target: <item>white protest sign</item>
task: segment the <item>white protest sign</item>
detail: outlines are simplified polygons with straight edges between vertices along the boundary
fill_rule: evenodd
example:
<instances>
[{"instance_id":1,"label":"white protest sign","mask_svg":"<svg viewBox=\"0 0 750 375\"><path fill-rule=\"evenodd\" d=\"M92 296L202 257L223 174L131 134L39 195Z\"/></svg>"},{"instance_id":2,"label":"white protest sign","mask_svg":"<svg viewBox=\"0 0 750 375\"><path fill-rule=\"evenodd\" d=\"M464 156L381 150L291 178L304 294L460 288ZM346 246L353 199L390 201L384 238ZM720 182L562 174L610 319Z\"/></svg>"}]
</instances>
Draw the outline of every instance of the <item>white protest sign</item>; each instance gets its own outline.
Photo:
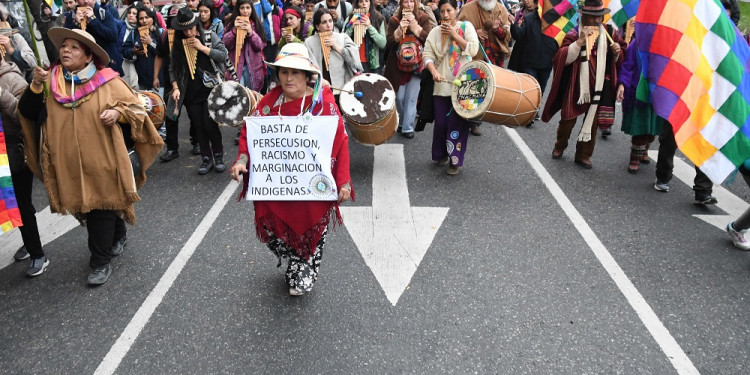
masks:
<instances>
[{"instance_id":1,"label":"white protest sign","mask_svg":"<svg viewBox=\"0 0 750 375\"><path fill-rule=\"evenodd\" d=\"M339 120L339 116L309 116L305 118L298 116L264 116L260 117L246 117L247 131L247 142L250 156L249 185L246 200L259 201L309 201L314 200L329 201L338 199L337 188L331 172L331 153Z\"/></svg>"}]
</instances>

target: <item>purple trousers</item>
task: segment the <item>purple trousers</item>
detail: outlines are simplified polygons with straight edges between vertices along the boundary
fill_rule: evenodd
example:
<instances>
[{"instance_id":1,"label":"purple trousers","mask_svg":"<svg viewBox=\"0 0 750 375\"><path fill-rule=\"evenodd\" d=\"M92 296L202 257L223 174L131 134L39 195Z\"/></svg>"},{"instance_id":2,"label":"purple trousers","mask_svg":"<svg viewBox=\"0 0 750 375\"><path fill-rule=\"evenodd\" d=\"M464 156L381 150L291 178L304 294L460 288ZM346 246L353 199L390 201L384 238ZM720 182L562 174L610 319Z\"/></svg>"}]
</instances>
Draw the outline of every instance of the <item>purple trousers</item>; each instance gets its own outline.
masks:
<instances>
[{"instance_id":1,"label":"purple trousers","mask_svg":"<svg viewBox=\"0 0 750 375\"><path fill-rule=\"evenodd\" d=\"M471 125L469 121L460 117L453 109L450 97L434 96L434 110L435 114L433 140L432 145L432 160L437 161L446 156L450 156L450 163L455 166L462 166L467 146L468 135Z\"/></svg>"}]
</instances>

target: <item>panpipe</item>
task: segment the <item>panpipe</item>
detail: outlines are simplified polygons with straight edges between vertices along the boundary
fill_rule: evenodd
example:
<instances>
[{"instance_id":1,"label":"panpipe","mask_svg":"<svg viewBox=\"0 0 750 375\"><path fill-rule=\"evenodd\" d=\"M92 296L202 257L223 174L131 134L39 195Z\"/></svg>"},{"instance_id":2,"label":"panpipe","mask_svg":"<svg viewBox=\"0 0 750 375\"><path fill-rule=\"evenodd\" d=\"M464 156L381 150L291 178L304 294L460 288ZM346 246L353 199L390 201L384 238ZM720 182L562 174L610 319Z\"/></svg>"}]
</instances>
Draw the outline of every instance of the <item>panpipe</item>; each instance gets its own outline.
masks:
<instances>
[{"instance_id":1,"label":"panpipe","mask_svg":"<svg viewBox=\"0 0 750 375\"><path fill-rule=\"evenodd\" d=\"M88 20L87 16L85 14L91 8L86 6L82 6L84 7L79 7L77 8L77 12L79 12L84 13L84 14L81 20L81 30L86 31Z\"/></svg>"},{"instance_id":2,"label":"panpipe","mask_svg":"<svg viewBox=\"0 0 750 375\"><path fill-rule=\"evenodd\" d=\"M322 32L319 32L324 61L324 62L326 69L330 71L329 66L330 47L325 44L325 41L332 37L332 31L326 31Z\"/></svg>"},{"instance_id":3,"label":"panpipe","mask_svg":"<svg viewBox=\"0 0 750 375\"><path fill-rule=\"evenodd\" d=\"M306 11L305 14L305 22L312 22L314 13L313 11Z\"/></svg>"},{"instance_id":4,"label":"panpipe","mask_svg":"<svg viewBox=\"0 0 750 375\"><path fill-rule=\"evenodd\" d=\"M0 60L5 60L6 52L5 46L4 45L0 45Z\"/></svg>"},{"instance_id":5,"label":"panpipe","mask_svg":"<svg viewBox=\"0 0 750 375\"><path fill-rule=\"evenodd\" d=\"M248 31L243 28L237 27L237 24L235 23L236 34L235 55L235 67L238 67L239 59L244 42ZM239 16L235 18L245 23L249 23L249 17L243 16Z\"/></svg>"},{"instance_id":6,"label":"panpipe","mask_svg":"<svg viewBox=\"0 0 750 375\"><path fill-rule=\"evenodd\" d=\"M404 10L402 13L402 19L408 14L412 14L412 11L410 10ZM406 34L408 27L402 27L402 37L405 36L406 36Z\"/></svg>"},{"instance_id":7,"label":"panpipe","mask_svg":"<svg viewBox=\"0 0 750 375\"><path fill-rule=\"evenodd\" d=\"M150 27L148 26L142 26L138 28L138 31L141 39L141 43L143 47L145 56L148 57L148 47L143 41L145 37L149 36L150 31Z\"/></svg>"},{"instance_id":8,"label":"panpipe","mask_svg":"<svg viewBox=\"0 0 750 375\"><path fill-rule=\"evenodd\" d=\"M591 54L591 50L594 44L599 36L599 26L584 26L584 31L588 30L592 30L594 32L590 35L587 35L586 39L585 40L587 55L590 59Z\"/></svg>"},{"instance_id":9,"label":"panpipe","mask_svg":"<svg viewBox=\"0 0 750 375\"><path fill-rule=\"evenodd\" d=\"M168 29L168 37L169 51L171 52L174 40L174 36L175 30L173 29Z\"/></svg>"},{"instance_id":10,"label":"panpipe","mask_svg":"<svg viewBox=\"0 0 750 375\"><path fill-rule=\"evenodd\" d=\"M355 23L353 26L353 30L354 42L359 48L363 41L367 28L365 24ZM358 21L361 21L362 17L367 15L369 10L364 8L358 8L353 11L353 15L358 16Z\"/></svg>"},{"instance_id":11,"label":"panpipe","mask_svg":"<svg viewBox=\"0 0 750 375\"><path fill-rule=\"evenodd\" d=\"M182 41L189 69L191 80L194 79L195 72L196 68L197 56L197 49L193 48L194 47L189 46L189 39L183 39Z\"/></svg>"},{"instance_id":12,"label":"panpipe","mask_svg":"<svg viewBox=\"0 0 750 375\"><path fill-rule=\"evenodd\" d=\"M283 27L282 30L284 30L288 33L287 34L294 36L294 27L292 26L286 26L288 27Z\"/></svg>"},{"instance_id":13,"label":"panpipe","mask_svg":"<svg viewBox=\"0 0 750 375\"><path fill-rule=\"evenodd\" d=\"M625 26L625 41L627 45L629 45L635 30L635 17L631 17L627 22Z\"/></svg>"}]
</instances>

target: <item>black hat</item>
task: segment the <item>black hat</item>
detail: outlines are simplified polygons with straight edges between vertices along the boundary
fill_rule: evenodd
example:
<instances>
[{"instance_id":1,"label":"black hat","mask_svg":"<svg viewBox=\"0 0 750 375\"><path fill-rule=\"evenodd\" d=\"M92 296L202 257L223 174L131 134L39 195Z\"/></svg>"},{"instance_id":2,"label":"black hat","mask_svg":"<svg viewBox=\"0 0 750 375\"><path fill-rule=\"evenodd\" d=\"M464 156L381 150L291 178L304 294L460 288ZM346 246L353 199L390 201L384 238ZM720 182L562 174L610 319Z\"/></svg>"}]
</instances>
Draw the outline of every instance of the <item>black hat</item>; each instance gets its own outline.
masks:
<instances>
[{"instance_id":1,"label":"black hat","mask_svg":"<svg viewBox=\"0 0 750 375\"><path fill-rule=\"evenodd\" d=\"M173 18L171 22L173 29L178 30L186 30L191 28L199 23L200 19L194 12L187 7L182 7Z\"/></svg>"},{"instance_id":2,"label":"black hat","mask_svg":"<svg viewBox=\"0 0 750 375\"><path fill-rule=\"evenodd\" d=\"M585 0L584 5L577 11L582 14L596 16L603 16L610 13L610 9L604 7L601 0Z\"/></svg>"}]
</instances>

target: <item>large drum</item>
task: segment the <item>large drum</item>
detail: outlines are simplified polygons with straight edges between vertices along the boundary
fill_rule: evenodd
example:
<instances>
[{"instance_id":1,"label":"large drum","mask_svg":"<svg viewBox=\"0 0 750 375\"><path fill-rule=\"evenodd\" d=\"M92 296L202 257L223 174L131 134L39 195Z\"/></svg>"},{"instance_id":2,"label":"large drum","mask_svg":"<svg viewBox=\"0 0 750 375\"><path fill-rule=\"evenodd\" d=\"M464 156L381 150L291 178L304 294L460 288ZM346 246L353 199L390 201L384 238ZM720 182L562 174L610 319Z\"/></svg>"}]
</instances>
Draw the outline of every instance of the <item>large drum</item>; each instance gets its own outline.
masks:
<instances>
[{"instance_id":1,"label":"large drum","mask_svg":"<svg viewBox=\"0 0 750 375\"><path fill-rule=\"evenodd\" d=\"M158 130L165 123L165 105L163 99L158 94L151 91L136 91L137 95L144 106L151 121Z\"/></svg>"},{"instance_id":2,"label":"large drum","mask_svg":"<svg viewBox=\"0 0 750 375\"><path fill-rule=\"evenodd\" d=\"M480 61L473 61L462 66L455 81L451 97L453 107L459 116L469 120L478 120L513 127L524 126L533 121L538 112L541 101L542 94L539 84L534 77L527 74L518 73Z\"/></svg>"},{"instance_id":3,"label":"large drum","mask_svg":"<svg viewBox=\"0 0 750 375\"><path fill-rule=\"evenodd\" d=\"M396 93L387 79L377 74L367 73L355 77L345 84L339 98L340 109L348 125L352 137L360 143L368 145L378 145L384 143L394 135L398 124L398 115L395 102Z\"/></svg>"},{"instance_id":4,"label":"large drum","mask_svg":"<svg viewBox=\"0 0 750 375\"><path fill-rule=\"evenodd\" d=\"M220 125L225 126L239 127L244 124L244 118L251 115L262 97L260 93L249 89L234 81L225 81L213 88L208 98L208 106L209 116Z\"/></svg>"}]
</instances>

